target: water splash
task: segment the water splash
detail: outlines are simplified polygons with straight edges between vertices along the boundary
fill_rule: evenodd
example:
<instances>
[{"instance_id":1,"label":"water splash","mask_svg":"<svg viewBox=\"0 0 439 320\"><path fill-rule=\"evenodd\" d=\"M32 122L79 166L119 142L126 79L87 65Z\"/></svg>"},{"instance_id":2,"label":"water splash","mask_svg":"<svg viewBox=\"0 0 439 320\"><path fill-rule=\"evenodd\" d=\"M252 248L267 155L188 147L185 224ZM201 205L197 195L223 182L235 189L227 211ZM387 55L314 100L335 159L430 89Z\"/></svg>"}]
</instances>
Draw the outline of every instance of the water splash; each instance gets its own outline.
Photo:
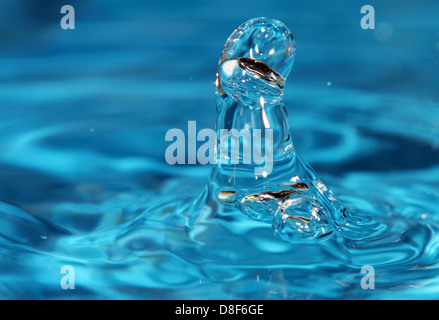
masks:
<instances>
[{"instance_id":1,"label":"water splash","mask_svg":"<svg viewBox=\"0 0 439 320\"><path fill-rule=\"evenodd\" d=\"M328 239L335 231L346 211L335 199L332 192L323 183L312 168L301 160L293 145L283 96L285 83L293 65L296 49L294 37L285 25L278 20L263 18L255 18L241 25L228 39L223 50L219 63L216 81L217 122L216 126L218 138L223 129L240 131L244 129L251 131L269 129L273 132L272 150L273 148L272 172L263 172L259 175L254 173L255 162L251 165L243 164L245 149L234 163L227 164L224 159L221 141L218 141L218 163L213 170L210 181L196 205L198 211L207 201L214 201L218 214L227 210L227 205L233 205L250 218L272 223L274 233L282 239L292 242ZM232 136L232 143L239 144L240 136ZM197 220L197 209L194 214Z\"/></svg>"},{"instance_id":2,"label":"water splash","mask_svg":"<svg viewBox=\"0 0 439 320\"><path fill-rule=\"evenodd\" d=\"M256 20L251 23L259 32L236 31L242 46L230 42L221 61L236 60L225 71L246 71L242 88L249 94L228 95L238 89L231 85L236 79L224 73L217 81L218 123L226 128L271 128L274 132L274 165L272 173L255 175L254 166L218 164L213 170L211 180L193 205L194 196L205 184L206 167L193 167L187 170L167 165L159 152L133 157L148 139L149 150L159 150L163 143L157 136L169 129L169 114L186 119L188 110L179 107L182 89L198 97L202 85L184 86L187 81L175 82L174 73L166 73L165 90L153 94L168 107L165 112L155 114L157 105L149 100L148 112L117 100L111 104L118 116L101 119L97 128L96 116L102 104L80 104L70 98L72 82L58 83L61 94L49 101L36 89L23 96L16 93L33 88L33 80L18 82L3 97L21 102L5 111L1 129L4 152L1 159L2 178L0 216L0 297L16 299L160 299L390 299L437 298L439 290L439 254L438 183L437 152L419 152L419 156L431 155L428 165L390 172L370 171L363 173L351 168L343 171L343 179L331 179L331 186L350 211L334 210L338 205L331 192L299 157L293 145L282 96L294 55L286 54L295 50L294 39L275 32L263 33ZM338 114L347 102L357 111L367 108L373 112L349 121L350 128L345 133L330 114L315 127L317 114L302 112L297 122L307 133L311 140L324 138L329 135L338 137L321 159L324 163L337 158L344 164L358 161L351 153L369 142L377 145L365 151L368 156L382 160L383 132L407 126L407 122L400 117L363 124L384 109L377 100L388 101L388 94L381 92L371 99L371 92L342 88L338 99L313 100L319 113L323 110ZM396 135L398 148L406 150L435 123L430 108L407 92L393 97L395 108L412 101L418 103L417 112L411 114L409 122L420 130L410 130L405 137ZM75 266L76 290L65 292L60 287L60 268L64 265ZM375 290L360 290L361 267L365 265L373 265L377 278ZM304 84L298 98L305 104L308 97L322 94L321 88ZM33 65L51 66L53 56L26 56ZM22 70L23 58L7 61L9 70ZM55 119L64 119L67 108L58 108L61 97L67 102L69 120L54 124ZM42 117L36 111L43 100L51 114ZM328 51L331 45L321 39L318 47ZM123 80L125 90L139 81L137 77L132 82ZM339 60L357 61L348 55L337 55ZM332 83L340 82L346 74L338 73ZM40 76L47 77L51 69L42 68ZM368 128L375 136L371 137L359 128ZM90 81L84 81L81 88L90 87ZM137 86L139 96L146 88ZM97 59L90 59L86 65L93 65ZM89 128L96 128L91 140ZM93 100L96 94L85 95ZM277 54L280 59L269 58Z\"/></svg>"}]
</instances>

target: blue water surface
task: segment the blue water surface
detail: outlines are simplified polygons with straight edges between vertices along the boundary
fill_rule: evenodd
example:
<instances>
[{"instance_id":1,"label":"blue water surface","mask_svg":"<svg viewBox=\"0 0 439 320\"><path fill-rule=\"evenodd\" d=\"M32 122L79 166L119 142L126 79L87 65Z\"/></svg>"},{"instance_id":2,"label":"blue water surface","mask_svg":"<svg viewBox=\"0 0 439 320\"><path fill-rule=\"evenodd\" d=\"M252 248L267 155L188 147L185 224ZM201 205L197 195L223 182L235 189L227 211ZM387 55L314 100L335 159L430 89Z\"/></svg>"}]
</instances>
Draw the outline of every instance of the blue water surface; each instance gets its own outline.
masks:
<instances>
[{"instance_id":1,"label":"blue water surface","mask_svg":"<svg viewBox=\"0 0 439 320\"><path fill-rule=\"evenodd\" d=\"M76 30L63 30L60 25L62 1L2 0L0 8L0 299L438 299L439 295L439 43L438 2L433 0L304 2L294 1L152 1L72 0L76 15ZM290 244L274 236L270 225L243 217L235 220L213 219L207 223L202 237L188 232L181 211L196 198L208 181L212 165L168 165L165 160L165 134L171 127L186 130L188 121L196 121L198 129L214 128L216 115L214 82L219 56L228 36L243 22L258 15L279 19L293 31L297 45L296 61L286 84L285 100L296 150L319 174L365 229L361 237L334 237L327 243ZM375 30L362 30L360 8L366 4L374 5L376 15ZM60 269L67 264L75 269L75 290L62 290ZM361 268L367 264L375 268L375 290L363 290Z\"/></svg>"}]
</instances>

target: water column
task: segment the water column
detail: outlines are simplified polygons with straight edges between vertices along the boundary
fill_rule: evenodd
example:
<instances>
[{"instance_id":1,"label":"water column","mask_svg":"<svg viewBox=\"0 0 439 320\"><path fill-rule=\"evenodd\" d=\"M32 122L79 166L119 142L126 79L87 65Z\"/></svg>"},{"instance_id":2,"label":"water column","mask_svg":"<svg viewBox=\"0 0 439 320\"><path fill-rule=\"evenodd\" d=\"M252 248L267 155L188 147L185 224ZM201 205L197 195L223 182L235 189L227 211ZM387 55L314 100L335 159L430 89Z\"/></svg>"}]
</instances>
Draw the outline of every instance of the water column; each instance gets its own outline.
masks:
<instances>
[{"instance_id":1,"label":"water column","mask_svg":"<svg viewBox=\"0 0 439 320\"><path fill-rule=\"evenodd\" d=\"M275 234L288 241L305 241L330 238L337 228L337 220L346 212L336 202L331 192L321 181L311 167L302 161L294 148L283 95L286 79L293 65L296 49L295 41L291 33L283 23L277 20L265 18L256 18L248 21L235 30L227 41L221 55L216 78L216 88L217 118L216 127L218 140L217 155L217 162L213 169L209 183L192 208L190 218L191 224L196 225L196 221L236 215L242 213L253 219L271 223ZM262 155L265 162L258 161ZM224 131L229 133L226 137Z\"/></svg>"}]
</instances>

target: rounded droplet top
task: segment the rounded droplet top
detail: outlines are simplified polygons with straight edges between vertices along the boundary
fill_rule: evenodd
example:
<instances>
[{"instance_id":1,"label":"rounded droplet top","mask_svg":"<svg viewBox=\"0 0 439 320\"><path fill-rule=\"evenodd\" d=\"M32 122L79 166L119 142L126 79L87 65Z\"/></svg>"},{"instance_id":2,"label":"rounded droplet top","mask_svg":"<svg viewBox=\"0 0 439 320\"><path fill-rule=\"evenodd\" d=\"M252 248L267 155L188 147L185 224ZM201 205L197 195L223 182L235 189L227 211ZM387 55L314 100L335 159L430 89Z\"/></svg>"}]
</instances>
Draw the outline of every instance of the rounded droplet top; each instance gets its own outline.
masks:
<instances>
[{"instance_id":1,"label":"rounded droplet top","mask_svg":"<svg viewBox=\"0 0 439 320\"><path fill-rule=\"evenodd\" d=\"M261 17L248 20L236 29L228 39L222 52L219 64L220 65L225 61L230 59L249 58L263 62L278 73L285 79L286 79L293 65L296 50L295 41L289 29L281 22L275 19L265 18Z\"/></svg>"}]
</instances>

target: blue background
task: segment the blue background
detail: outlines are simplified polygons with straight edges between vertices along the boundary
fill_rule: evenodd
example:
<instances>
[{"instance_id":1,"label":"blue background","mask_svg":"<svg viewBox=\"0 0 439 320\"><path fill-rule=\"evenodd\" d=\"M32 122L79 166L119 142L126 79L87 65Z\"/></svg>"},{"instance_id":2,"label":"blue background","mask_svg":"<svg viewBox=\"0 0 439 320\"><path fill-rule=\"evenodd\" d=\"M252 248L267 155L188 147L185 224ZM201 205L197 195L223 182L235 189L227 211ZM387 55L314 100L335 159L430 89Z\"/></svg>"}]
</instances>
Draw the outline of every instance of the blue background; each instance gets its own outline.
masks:
<instances>
[{"instance_id":1,"label":"blue background","mask_svg":"<svg viewBox=\"0 0 439 320\"><path fill-rule=\"evenodd\" d=\"M186 129L188 121L196 120L198 128L213 128L215 121L214 79L220 53L227 38L241 23L253 17L264 16L279 19L289 27L296 39L297 49L295 64L286 84L286 103L297 151L342 198L367 209L376 205L391 207L400 214L416 220L423 214L436 217L439 197L439 3L433 0L411 1L216 1L62 1L0 0L0 203L3 264L0 289L2 298L57 298L58 291L44 291L43 284L58 281L58 271L47 271L41 262L18 252L36 247L34 240L20 242L24 234L33 234L32 227L12 219L27 221L26 215L31 216L30 225L37 226L36 220L45 222L48 235L36 232L45 241L52 228L82 235L114 225L110 213L123 211L133 203L145 203L180 192L183 200L200 190L208 178L210 166L169 166L163 157L168 143L164 141L166 131L172 128ZM76 15L76 30L62 30L60 8L66 4L74 5ZM366 4L374 5L376 15L376 30L362 30L360 8ZM65 250L61 247L38 248L45 254ZM40 279L31 290L23 285L27 279ZM90 252L78 255L85 261L94 257ZM76 291L87 297L102 297L88 292Z\"/></svg>"}]
</instances>

